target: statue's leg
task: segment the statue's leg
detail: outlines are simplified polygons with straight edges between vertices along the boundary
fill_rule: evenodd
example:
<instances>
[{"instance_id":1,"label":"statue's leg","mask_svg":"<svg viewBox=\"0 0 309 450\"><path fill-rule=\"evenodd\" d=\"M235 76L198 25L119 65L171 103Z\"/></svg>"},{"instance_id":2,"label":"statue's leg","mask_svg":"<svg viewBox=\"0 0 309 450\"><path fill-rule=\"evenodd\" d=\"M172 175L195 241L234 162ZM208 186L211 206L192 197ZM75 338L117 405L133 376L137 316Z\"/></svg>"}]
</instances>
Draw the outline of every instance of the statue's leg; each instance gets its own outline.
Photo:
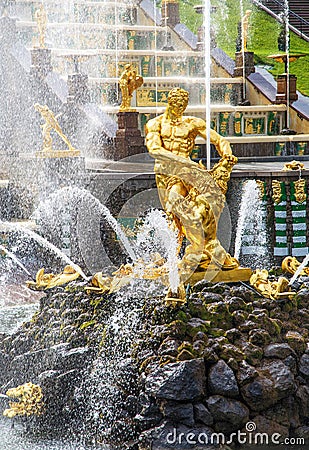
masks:
<instances>
[{"instance_id":1,"label":"statue's leg","mask_svg":"<svg viewBox=\"0 0 309 450\"><path fill-rule=\"evenodd\" d=\"M168 218L173 229L177 232L178 236L178 251L180 251L182 243L184 236L184 229L182 225L181 220L175 212L174 205L175 201L181 195L182 197L186 195L187 191L182 183L178 178L159 174L161 175L156 175L156 181L158 192L159 198L162 206Z\"/></svg>"}]
</instances>

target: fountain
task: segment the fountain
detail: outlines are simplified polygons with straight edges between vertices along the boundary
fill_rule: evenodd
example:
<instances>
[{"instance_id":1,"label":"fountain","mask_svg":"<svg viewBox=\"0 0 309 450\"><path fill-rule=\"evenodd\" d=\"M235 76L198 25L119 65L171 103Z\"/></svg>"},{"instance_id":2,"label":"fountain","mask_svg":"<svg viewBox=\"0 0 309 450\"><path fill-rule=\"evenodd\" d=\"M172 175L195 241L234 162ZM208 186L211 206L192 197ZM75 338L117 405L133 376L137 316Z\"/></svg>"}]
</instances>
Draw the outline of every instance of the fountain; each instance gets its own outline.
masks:
<instances>
[{"instance_id":1,"label":"fountain","mask_svg":"<svg viewBox=\"0 0 309 450\"><path fill-rule=\"evenodd\" d=\"M0 75L5 81L0 100L7 123L0 121L1 149L0 194L0 250L7 255L1 259L0 290L0 365L0 399L6 417L0 420L0 448L9 449L9 418L15 416L16 426L12 437L15 450L69 449L166 450L172 448L210 448L234 444L243 449L267 437L266 445L289 442L304 446L308 438L308 271L305 266L309 249L307 224L308 202L306 155L298 162L289 162L288 154L277 157L274 153L306 152L307 124L299 104L271 104L267 96L274 94L269 75L254 65L249 38L257 9L245 12L243 0L239 12L241 45L234 63L216 44L216 39L208 33L221 9L212 8L211 2L197 8L206 17L198 38L180 21L178 1L164 0L160 12L154 2L124 3L75 0L71 2L44 1L40 8L29 0L16 0L9 8L11 13L0 19L1 49ZM12 303L31 308L23 317L9 311ZM279 135L291 121L301 135ZM246 259L246 250L254 248L255 260ZM249 179L241 197L239 192L245 178ZM40 127L38 111L46 122ZM239 433L249 439L243 445ZM230 241L236 246L232 257ZM302 265L295 258L305 257Z\"/></svg>"}]
</instances>

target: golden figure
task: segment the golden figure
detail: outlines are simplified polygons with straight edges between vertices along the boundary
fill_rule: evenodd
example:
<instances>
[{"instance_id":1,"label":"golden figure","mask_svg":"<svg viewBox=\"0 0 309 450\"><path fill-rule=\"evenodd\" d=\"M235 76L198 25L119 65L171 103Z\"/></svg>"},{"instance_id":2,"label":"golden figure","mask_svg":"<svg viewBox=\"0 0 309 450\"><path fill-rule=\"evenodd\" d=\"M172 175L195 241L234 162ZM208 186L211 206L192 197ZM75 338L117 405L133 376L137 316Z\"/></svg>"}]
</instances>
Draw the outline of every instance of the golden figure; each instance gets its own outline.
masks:
<instances>
[{"instance_id":1,"label":"golden figure","mask_svg":"<svg viewBox=\"0 0 309 450\"><path fill-rule=\"evenodd\" d=\"M41 48L45 48L46 29L47 25L47 14L43 4L42 2L39 8L39 9L35 11L34 17L37 24L39 36L39 47Z\"/></svg>"},{"instance_id":2,"label":"golden figure","mask_svg":"<svg viewBox=\"0 0 309 450\"><path fill-rule=\"evenodd\" d=\"M131 64L127 64L124 70L119 79L119 83L122 94L122 102L120 106L120 111L127 111L131 110L132 112L131 106L131 102L133 95L134 91L140 87L143 83L143 77L138 75L136 70Z\"/></svg>"},{"instance_id":3,"label":"golden figure","mask_svg":"<svg viewBox=\"0 0 309 450\"><path fill-rule=\"evenodd\" d=\"M138 279L142 279L155 280L162 277L165 279L168 273L168 270L165 259L158 253L153 253L150 258L150 262L146 262L141 259L137 260L134 265L130 264L123 264L114 272L109 276L100 272L95 274L90 282L94 287L88 287L85 289L89 292L93 291L103 293L111 293L116 292L129 283L133 278Z\"/></svg>"},{"instance_id":4,"label":"golden figure","mask_svg":"<svg viewBox=\"0 0 309 450\"><path fill-rule=\"evenodd\" d=\"M272 180L272 191L273 193L272 198L275 203L278 204L280 203L282 199L282 195L281 182L277 180Z\"/></svg>"},{"instance_id":5,"label":"golden figure","mask_svg":"<svg viewBox=\"0 0 309 450\"><path fill-rule=\"evenodd\" d=\"M43 397L41 387L30 382L14 388L9 389L6 393L7 396L20 400L17 402L9 402L10 408L5 410L3 413L3 415L9 418L13 418L16 416L22 416L39 415L43 413L43 406L44 408Z\"/></svg>"},{"instance_id":6,"label":"golden figure","mask_svg":"<svg viewBox=\"0 0 309 450\"><path fill-rule=\"evenodd\" d=\"M72 145L67 137L63 132L60 126L56 116L54 114L47 106L43 106L37 103L33 106L41 115L46 122L41 126L42 130L43 138L43 149L42 147L43 152L52 152L52 139L50 134L53 129L60 137L68 147L69 152L77 152L75 148Z\"/></svg>"},{"instance_id":7,"label":"golden figure","mask_svg":"<svg viewBox=\"0 0 309 450\"><path fill-rule=\"evenodd\" d=\"M50 273L45 274L45 269L41 268L36 275L36 281L27 281L26 283L28 288L35 290L41 290L50 289L54 287L63 285L69 283L69 282L77 279L80 275L71 265L67 265L60 274L56 274Z\"/></svg>"},{"instance_id":8,"label":"golden figure","mask_svg":"<svg viewBox=\"0 0 309 450\"><path fill-rule=\"evenodd\" d=\"M289 281L283 277L279 277L278 281L272 281L272 282L268 280L268 271L265 269L257 269L252 275L250 279L250 284L259 292L266 298L275 299L293 296L295 293L290 290L289 285Z\"/></svg>"},{"instance_id":9,"label":"golden figure","mask_svg":"<svg viewBox=\"0 0 309 450\"><path fill-rule=\"evenodd\" d=\"M189 242L180 265L184 276L186 271L191 271L197 269L205 271L211 263L218 267L225 269L233 269L239 266L238 261L230 256L221 245L216 236L218 220L224 206L228 180L233 166L237 162L237 158L233 155L228 141L213 130L210 131L210 138L221 157L220 161L208 172L202 164L198 164L191 160L190 156L195 144L195 139L198 135L206 139L206 125L204 120L197 118L183 115L188 103L188 92L176 87L170 91L168 97L168 105L165 113L149 121L146 126L146 144L150 154L155 160L156 182L161 203L173 227L178 231L179 241L185 236Z\"/></svg>"},{"instance_id":10,"label":"golden figure","mask_svg":"<svg viewBox=\"0 0 309 450\"><path fill-rule=\"evenodd\" d=\"M298 161L294 160L289 163L285 163L283 169L281 170L286 171L293 170L297 170L302 171L300 170L305 170L305 168L304 164Z\"/></svg>"},{"instance_id":11,"label":"golden figure","mask_svg":"<svg viewBox=\"0 0 309 450\"><path fill-rule=\"evenodd\" d=\"M252 12L251 10L247 10L243 18L242 19L242 29L241 27L242 33L242 49L243 51L247 51L248 32L249 30L249 22L250 16Z\"/></svg>"},{"instance_id":12,"label":"golden figure","mask_svg":"<svg viewBox=\"0 0 309 450\"><path fill-rule=\"evenodd\" d=\"M299 203L304 203L307 197L306 190L305 192L306 183L304 179L300 179L294 182L294 192L295 200Z\"/></svg>"},{"instance_id":13,"label":"golden figure","mask_svg":"<svg viewBox=\"0 0 309 450\"><path fill-rule=\"evenodd\" d=\"M287 256L282 262L282 268L283 272L286 272L291 274L294 275L298 269L301 263L295 258L297 257ZM303 267L305 268L301 271L300 275L305 276L309 276L309 267Z\"/></svg>"},{"instance_id":14,"label":"golden figure","mask_svg":"<svg viewBox=\"0 0 309 450\"><path fill-rule=\"evenodd\" d=\"M265 190L265 186L264 182L260 180L256 180L257 186L259 190L259 198L262 200L264 197L266 193Z\"/></svg>"}]
</instances>

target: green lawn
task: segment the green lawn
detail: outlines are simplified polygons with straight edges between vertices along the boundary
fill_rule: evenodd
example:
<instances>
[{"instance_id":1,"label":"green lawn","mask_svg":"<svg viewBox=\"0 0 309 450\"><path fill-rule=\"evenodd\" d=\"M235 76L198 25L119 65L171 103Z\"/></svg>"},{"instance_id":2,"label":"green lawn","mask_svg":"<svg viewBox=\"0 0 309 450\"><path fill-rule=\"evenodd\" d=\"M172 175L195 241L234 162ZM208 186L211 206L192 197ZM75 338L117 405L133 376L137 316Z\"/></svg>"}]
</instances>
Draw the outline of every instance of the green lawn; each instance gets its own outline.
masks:
<instances>
[{"instance_id":1,"label":"green lawn","mask_svg":"<svg viewBox=\"0 0 309 450\"><path fill-rule=\"evenodd\" d=\"M278 39L281 25L274 19L267 14L256 7L248 0L243 0L243 9L244 13L248 9L252 10L252 14L250 18L250 27L248 43L248 51L254 51L256 64L268 66L269 69L275 76L284 72L283 64L276 63L266 56L279 53L278 48ZM212 0L211 4L218 7L216 12L212 14L212 25L216 31L217 40L218 46L222 48L228 55L234 58L237 34L237 25L241 18L240 3L238 0L226 0L223 2L219 0ZM296 75L298 79L297 85L299 90L304 94L309 96L309 43L301 39L293 33L290 33L290 53L304 53L308 55L291 64L290 68L290 72ZM187 25L195 34L202 21L202 16L195 13L193 4L202 4L198 0L188 1L182 0L180 5L181 21Z\"/></svg>"}]
</instances>

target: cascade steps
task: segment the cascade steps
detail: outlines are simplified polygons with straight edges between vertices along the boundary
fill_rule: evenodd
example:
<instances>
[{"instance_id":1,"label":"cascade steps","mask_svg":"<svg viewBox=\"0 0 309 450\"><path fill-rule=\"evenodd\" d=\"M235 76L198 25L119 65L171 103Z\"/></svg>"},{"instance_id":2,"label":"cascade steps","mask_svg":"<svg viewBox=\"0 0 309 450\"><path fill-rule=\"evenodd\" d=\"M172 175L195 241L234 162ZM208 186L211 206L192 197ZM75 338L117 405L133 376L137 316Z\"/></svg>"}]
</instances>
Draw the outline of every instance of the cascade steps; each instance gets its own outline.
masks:
<instances>
[{"instance_id":1,"label":"cascade steps","mask_svg":"<svg viewBox=\"0 0 309 450\"><path fill-rule=\"evenodd\" d=\"M289 8L289 21L290 25L294 27L298 31L299 35L309 41L309 2L306 0L288 0ZM267 8L266 11L269 10L274 14L278 16L283 14L285 9L285 4L284 0L252 0L258 6Z\"/></svg>"}]
</instances>

